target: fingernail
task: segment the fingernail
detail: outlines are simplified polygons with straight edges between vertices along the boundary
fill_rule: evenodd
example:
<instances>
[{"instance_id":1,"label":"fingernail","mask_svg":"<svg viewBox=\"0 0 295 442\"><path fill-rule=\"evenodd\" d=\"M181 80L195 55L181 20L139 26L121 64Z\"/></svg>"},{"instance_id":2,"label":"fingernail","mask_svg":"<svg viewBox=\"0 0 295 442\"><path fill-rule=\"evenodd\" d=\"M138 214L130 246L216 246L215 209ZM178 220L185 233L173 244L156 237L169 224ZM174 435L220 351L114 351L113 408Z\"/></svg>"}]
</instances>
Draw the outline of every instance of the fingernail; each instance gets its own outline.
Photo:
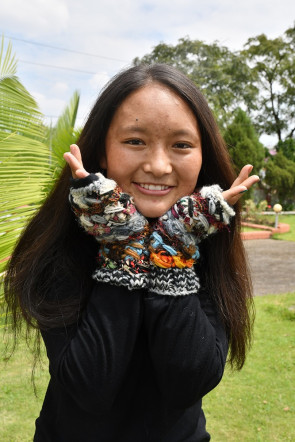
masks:
<instances>
[{"instance_id":1,"label":"fingernail","mask_svg":"<svg viewBox=\"0 0 295 442\"><path fill-rule=\"evenodd\" d=\"M248 191L248 189L246 189L244 190L238 193L240 193L240 194L244 193Z\"/></svg>"}]
</instances>

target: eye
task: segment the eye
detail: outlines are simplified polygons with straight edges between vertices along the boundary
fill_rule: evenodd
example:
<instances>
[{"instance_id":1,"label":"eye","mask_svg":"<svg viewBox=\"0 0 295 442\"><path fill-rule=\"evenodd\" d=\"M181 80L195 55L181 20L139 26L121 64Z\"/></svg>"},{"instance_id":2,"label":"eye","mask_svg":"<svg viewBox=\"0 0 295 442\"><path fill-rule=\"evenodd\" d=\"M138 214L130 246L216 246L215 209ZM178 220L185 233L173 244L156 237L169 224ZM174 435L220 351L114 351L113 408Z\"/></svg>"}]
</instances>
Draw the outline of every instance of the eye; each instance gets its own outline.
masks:
<instances>
[{"instance_id":1,"label":"eye","mask_svg":"<svg viewBox=\"0 0 295 442\"><path fill-rule=\"evenodd\" d=\"M127 140L123 143L132 145L136 146L138 145L142 145L145 143L140 139L135 138Z\"/></svg>"},{"instance_id":2,"label":"eye","mask_svg":"<svg viewBox=\"0 0 295 442\"><path fill-rule=\"evenodd\" d=\"M179 143L175 143L173 147L180 149L187 149L192 148L192 145L186 142L177 142Z\"/></svg>"}]
</instances>

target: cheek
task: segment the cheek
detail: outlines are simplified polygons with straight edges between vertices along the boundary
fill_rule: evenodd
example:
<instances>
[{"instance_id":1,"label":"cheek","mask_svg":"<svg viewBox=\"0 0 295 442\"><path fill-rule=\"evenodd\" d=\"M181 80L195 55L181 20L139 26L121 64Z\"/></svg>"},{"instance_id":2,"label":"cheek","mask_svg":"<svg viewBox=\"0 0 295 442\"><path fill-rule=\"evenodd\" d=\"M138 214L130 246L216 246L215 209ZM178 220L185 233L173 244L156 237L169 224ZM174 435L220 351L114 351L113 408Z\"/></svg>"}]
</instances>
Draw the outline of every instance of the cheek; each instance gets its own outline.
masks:
<instances>
[{"instance_id":1,"label":"cheek","mask_svg":"<svg viewBox=\"0 0 295 442\"><path fill-rule=\"evenodd\" d=\"M199 163L195 165L188 168L185 174L183 174L183 182L187 190L187 194L189 194L193 192L197 186L198 179L201 168L201 164Z\"/></svg>"}]
</instances>

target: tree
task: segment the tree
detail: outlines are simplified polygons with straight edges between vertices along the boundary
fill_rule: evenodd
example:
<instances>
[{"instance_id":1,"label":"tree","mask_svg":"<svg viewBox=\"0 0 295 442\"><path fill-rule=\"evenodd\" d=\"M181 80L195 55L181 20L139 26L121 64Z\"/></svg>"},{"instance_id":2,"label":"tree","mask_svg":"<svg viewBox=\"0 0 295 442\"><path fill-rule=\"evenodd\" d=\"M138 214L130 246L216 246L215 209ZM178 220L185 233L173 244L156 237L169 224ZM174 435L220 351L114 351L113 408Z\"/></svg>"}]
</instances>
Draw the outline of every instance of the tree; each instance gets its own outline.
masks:
<instances>
[{"instance_id":1,"label":"tree","mask_svg":"<svg viewBox=\"0 0 295 442\"><path fill-rule=\"evenodd\" d=\"M79 100L79 95L75 93L70 104L59 119L56 126L52 129L48 129L43 123L42 116L35 101L16 76L17 63L15 57L12 53L12 47L9 42L5 53L4 40L2 37L0 56L0 234L1 238L0 255L0 274L4 271L6 263L24 227L40 206L53 186L58 173L65 162L62 157L62 153L67 150L69 145L76 140L77 134L74 128ZM4 298L0 296L0 301Z\"/></svg>"},{"instance_id":2,"label":"tree","mask_svg":"<svg viewBox=\"0 0 295 442\"><path fill-rule=\"evenodd\" d=\"M260 92L257 98L256 105L253 107L255 119L260 133L272 134L276 134L279 141L293 137L295 130L295 54L294 50L295 42L295 33L294 28L290 28L285 32L284 37L269 39L263 34L248 40L245 46L244 54L252 68L252 78L255 79L255 84Z\"/></svg>"},{"instance_id":3,"label":"tree","mask_svg":"<svg viewBox=\"0 0 295 442\"><path fill-rule=\"evenodd\" d=\"M287 159L283 154L280 152L273 156L274 157L269 157L267 162L266 169L265 183L269 185L271 190L278 195L280 201L284 202L289 199L294 201L295 187L295 162Z\"/></svg>"},{"instance_id":4,"label":"tree","mask_svg":"<svg viewBox=\"0 0 295 442\"><path fill-rule=\"evenodd\" d=\"M154 47L153 51L141 58L137 58L132 62L136 65L142 64L163 63L173 65L188 75L204 94L212 108L220 125L223 126L230 120L232 112L243 103L248 107L253 104L256 95L258 91L251 81L252 73L246 62L244 55L237 52L233 52L224 46L220 46L217 41L212 44L206 44L202 41L198 40L191 40L187 37L181 38L175 46L161 43Z\"/></svg>"},{"instance_id":5,"label":"tree","mask_svg":"<svg viewBox=\"0 0 295 442\"><path fill-rule=\"evenodd\" d=\"M235 112L234 120L228 126L224 134L224 138L228 146L229 152L234 164L236 170L238 173L245 164L252 164L257 174L262 167L265 156L265 148L259 141L259 139L255 129L250 119L242 109L238 108Z\"/></svg>"},{"instance_id":6,"label":"tree","mask_svg":"<svg viewBox=\"0 0 295 442\"><path fill-rule=\"evenodd\" d=\"M286 158L294 162L295 162L295 139L293 138L288 138L284 141L279 141L277 146L276 148L277 152L281 152Z\"/></svg>"}]
</instances>

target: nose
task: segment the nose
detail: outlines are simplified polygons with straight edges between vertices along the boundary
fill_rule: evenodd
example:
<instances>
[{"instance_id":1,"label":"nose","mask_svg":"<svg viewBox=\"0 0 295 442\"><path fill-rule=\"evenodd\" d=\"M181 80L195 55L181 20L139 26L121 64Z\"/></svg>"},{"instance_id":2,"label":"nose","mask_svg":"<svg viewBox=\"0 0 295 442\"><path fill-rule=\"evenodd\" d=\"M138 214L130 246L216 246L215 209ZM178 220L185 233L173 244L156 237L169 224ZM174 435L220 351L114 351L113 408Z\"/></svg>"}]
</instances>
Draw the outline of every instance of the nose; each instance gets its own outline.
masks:
<instances>
[{"instance_id":1,"label":"nose","mask_svg":"<svg viewBox=\"0 0 295 442\"><path fill-rule=\"evenodd\" d=\"M149 149L143 168L146 173L152 173L156 177L160 177L167 174L171 174L173 169L171 159L168 150L164 146L156 145L153 149Z\"/></svg>"}]
</instances>

